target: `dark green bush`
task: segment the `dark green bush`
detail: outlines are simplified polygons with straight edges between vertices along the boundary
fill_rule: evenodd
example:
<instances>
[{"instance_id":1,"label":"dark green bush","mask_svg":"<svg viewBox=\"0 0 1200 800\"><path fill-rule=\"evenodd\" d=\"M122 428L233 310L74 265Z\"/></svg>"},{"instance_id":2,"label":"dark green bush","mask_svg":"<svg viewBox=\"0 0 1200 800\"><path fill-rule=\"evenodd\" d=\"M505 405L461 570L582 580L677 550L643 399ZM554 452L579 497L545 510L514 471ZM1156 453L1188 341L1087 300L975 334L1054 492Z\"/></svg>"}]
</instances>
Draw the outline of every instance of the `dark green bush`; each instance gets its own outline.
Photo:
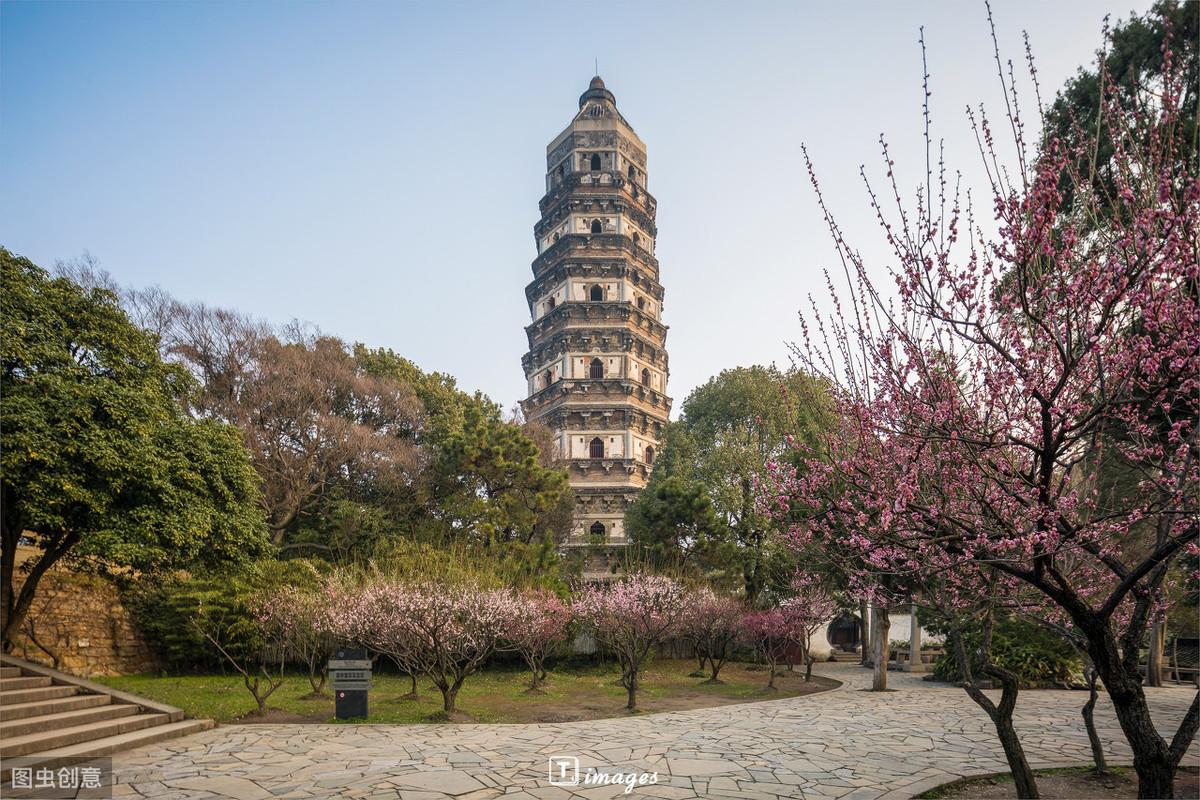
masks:
<instances>
[{"instance_id":1,"label":"dark green bush","mask_svg":"<svg viewBox=\"0 0 1200 800\"><path fill-rule=\"evenodd\" d=\"M1082 662L1078 653L1064 638L1033 622L1011 617L997 621L993 632L991 658L994 664L1014 672L1024 683L1066 683L1082 681ZM945 650L935 662L933 673L939 680L962 681L962 673L956 651L948 640ZM972 660L972 670L976 679L988 679L979 669L978 649L982 638L982 625L973 625L964 634L966 649Z\"/></svg>"},{"instance_id":2,"label":"dark green bush","mask_svg":"<svg viewBox=\"0 0 1200 800\"><path fill-rule=\"evenodd\" d=\"M225 672L229 667L219 652L201 633L192 622L200 615L205 616L208 629L219 631L222 644L235 658L244 658L262 647L252 616L251 605L256 593L287 585L316 586L317 578L312 565L304 560L279 561L269 559L251 563L233 571L180 574L173 577L137 581L127 590L126 601L150 643L161 657L169 672Z\"/></svg>"}]
</instances>

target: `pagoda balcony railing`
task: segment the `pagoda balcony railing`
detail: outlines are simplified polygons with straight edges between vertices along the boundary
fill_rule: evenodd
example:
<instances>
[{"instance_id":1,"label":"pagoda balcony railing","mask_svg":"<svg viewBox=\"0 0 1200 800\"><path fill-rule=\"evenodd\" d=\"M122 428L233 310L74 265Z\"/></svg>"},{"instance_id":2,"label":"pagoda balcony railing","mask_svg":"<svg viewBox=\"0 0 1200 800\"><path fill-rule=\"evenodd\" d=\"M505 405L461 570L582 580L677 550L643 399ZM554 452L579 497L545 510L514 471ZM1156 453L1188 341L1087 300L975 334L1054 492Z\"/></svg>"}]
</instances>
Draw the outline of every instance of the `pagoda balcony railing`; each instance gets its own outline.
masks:
<instances>
[{"instance_id":1,"label":"pagoda balcony railing","mask_svg":"<svg viewBox=\"0 0 1200 800\"><path fill-rule=\"evenodd\" d=\"M647 355L646 350L652 343L644 336L642 331L634 330L629 338L606 348L597 348L595 338L591 337L573 337L545 342L522 355L522 365L527 378L546 369L548 364L555 362L564 355L580 356L619 353L627 354L640 360L644 364L657 367L661 371L668 371L669 363L665 349L661 346L654 346L654 356ZM602 327L598 335L602 337L608 332Z\"/></svg>"},{"instance_id":2,"label":"pagoda balcony railing","mask_svg":"<svg viewBox=\"0 0 1200 800\"><path fill-rule=\"evenodd\" d=\"M539 203L540 214L550 207L565 193L578 190L603 192L618 189L631 201L653 217L656 210L657 202L649 192L619 172L602 171L570 172L548 191Z\"/></svg>"},{"instance_id":3,"label":"pagoda balcony railing","mask_svg":"<svg viewBox=\"0 0 1200 800\"><path fill-rule=\"evenodd\" d=\"M634 304L627 301L568 301L559 305L527 326L526 331L531 349L535 349L542 337L553 329L557 329L560 323L565 326L575 322L586 322L609 321L621 326L630 320L636 329L648 332L651 336L666 337L667 327L656 318Z\"/></svg>"},{"instance_id":4,"label":"pagoda balcony railing","mask_svg":"<svg viewBox=\"0 0 1200 800\"><path fill-rule=\"evenodd\" d=\"M605 276L595 275L591 264L573 262L569 260L559 262L553 267L542 272L526 286L526 299L531 306L546 294L550 286L556 285L569 277L582 277L591 281L603 280ZM628 270L631 282L647 296L661 303L664 298L664 288L640 264L623 261L617 261L618 265Z\"/></svg>"},{"instance_id":5,"label":"pagoda balcony railing","mask_svg":"<svg viewBox=\"0 0 1200 800\"><path fill-rule=\"evenodd\" d=\"M603 378L567 378L558 380L534 392L523 402L528 408L535 409L553 401L564 395L577 399L592 393L593 389L606 394L616 394L634 398L654 407L662 408L669 412L671 398L631 378L612 376Z\"/></svg>"},{"instance_id":6,"label":"pagoda balcony railing","mask_svg":"<svg viewBox=\"0 0 1200 800\"><path fill-rule=\"evenodd\" d=\"M594 255L599 256L603 253L615 251L622 253L626 252L651 268L654 275L658 274L658 262L654 255L647 250L634 244L631 237L614 233L585 234L581 233L568 233L541 253L531 264L535 276L540 276L548 267L570 254L580 251L595 251Z\"/></svg>"},{"instance_id":7,"label":"pagoda balcony railing","mask_svg":"<svg viewBox=\"0 0 1200 800\"><path fill-rule=\"evenodd\" d=\"M637 476L641 478L648 478L652 465L640 459L621 457L606 457L602 458L578 458L562 459L561 462L571 471L585 475L594 474L610 475L615 477L626 476Z\"/></svg>"}]
</instances>

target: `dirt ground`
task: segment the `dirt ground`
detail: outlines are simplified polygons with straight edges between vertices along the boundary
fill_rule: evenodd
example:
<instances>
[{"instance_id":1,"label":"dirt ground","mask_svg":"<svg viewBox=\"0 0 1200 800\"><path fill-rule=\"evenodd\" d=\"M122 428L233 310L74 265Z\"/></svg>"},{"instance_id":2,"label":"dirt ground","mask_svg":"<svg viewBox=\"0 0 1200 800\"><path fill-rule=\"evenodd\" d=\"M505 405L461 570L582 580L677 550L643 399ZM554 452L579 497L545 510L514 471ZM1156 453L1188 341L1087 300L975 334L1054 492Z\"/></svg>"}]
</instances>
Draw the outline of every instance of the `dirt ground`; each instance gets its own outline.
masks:
<instances>
[{"instance_id":1,"label":"dirt ground","mask_svg":"<svg viewBox=\"0 0 1200 800\"><path fill-rule=\"evenodd\" d=\"M1037 783L1040 796L1045 800L1123 800L1137 797L1136 775L1130 767L1117 768L1118 773L1099 778L1086 770L1053 770L1038 774ZM972 779L922 795L948 799L969 798L973 800L1009 800L1016 797L1014 784L1008 776ZM1197 800L1200 796L1200 769L1185 766L1176 774L1175 797L1179 800Z\"/></svg>"}]
</instances>

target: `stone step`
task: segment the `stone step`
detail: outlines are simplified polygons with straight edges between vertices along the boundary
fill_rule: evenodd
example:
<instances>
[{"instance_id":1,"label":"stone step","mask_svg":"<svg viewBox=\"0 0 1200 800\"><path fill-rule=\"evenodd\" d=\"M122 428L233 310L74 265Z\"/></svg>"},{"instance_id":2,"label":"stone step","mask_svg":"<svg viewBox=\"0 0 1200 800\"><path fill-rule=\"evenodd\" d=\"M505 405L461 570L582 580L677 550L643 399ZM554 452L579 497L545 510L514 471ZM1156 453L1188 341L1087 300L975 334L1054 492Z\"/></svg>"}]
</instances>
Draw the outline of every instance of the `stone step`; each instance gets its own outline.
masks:
<instances>
[{"instance_id":1,"label":"stone step","mask_svg":"<svg viewBox=\"0 0 1200 800\"><path fill-rule=\"evenodd\" d=\"M49 677L35 676L26 676L24 677L4 677L0 678L0 692L4 692L22 689L43 687L52 685L52 681Z\"/></svg>"},{"instance_id":2,"label":"stone step","mask_svg":"<svg viewBox=\"0 0 1200 800\"><path fill-rule=\"evenodd\" d=\"M35 732L21 736L5 737L0 743L0 756L7 758L66 748L78 744L91 742L134 732L166 723L170 719L164 714L136 714L129 716L92 722L65 728Z\"/></svg>"},{"instance_id":3,"label":"stone step","mask_svg":"<svg viewBox=\"0 0 1200 800\"><path fill-rule=\"evenodd\" d=\"M35 716L9 721L0 722L0 746L8 739L38 732L73 727L84 724L134 715L138 713L138 707L130 704L96 705L91 707Z\"/></svg>"},{"instance_id":4,"label":"stone step","mask_svg":"<svg viewBox=\"0 0 1200 800\"><path fill-rule=\"evenodd\" d=\"M12 678L21 676L21 671L19 667L0 667L0 678Z\"/></svg>"},{"instance_id":5,"label":"stone step","mask_svg":"<svg viewBox=\"0 0 1200 800\"><path fill-rule=\"evenodd\" d=\"M71 696L77 693L77 687L52 685L44 687L0 692L0 706L20 704Z\"/></svg>"},{"instance_id":6,"label":"stone step","mask_svg":"<svg viewBox=\"0 0 1200 800\"><path fill-rule=\"evenodd\" d=\"M112 701L108 695L85 694L80 694L72 696L48 700L0 706L0 721L7 722L15 720L54 714L75 710L109 705Z\"/></svg>"},{"instance_id":7,"label":"stone step","mask_svg":"<svg viewBox=\"0 0 1200 800\"><path fill-rule=\"evenodd\" d=\"M214 727L213 720L185 720L180 722L156 725L152 727L30 754L22 759L21 766L55 769L68 764L77 764L88 759L100 758L121 751L203 731ZM8 780L10 769L0 767L0 782Z\"/></svg>"}]
</instances>

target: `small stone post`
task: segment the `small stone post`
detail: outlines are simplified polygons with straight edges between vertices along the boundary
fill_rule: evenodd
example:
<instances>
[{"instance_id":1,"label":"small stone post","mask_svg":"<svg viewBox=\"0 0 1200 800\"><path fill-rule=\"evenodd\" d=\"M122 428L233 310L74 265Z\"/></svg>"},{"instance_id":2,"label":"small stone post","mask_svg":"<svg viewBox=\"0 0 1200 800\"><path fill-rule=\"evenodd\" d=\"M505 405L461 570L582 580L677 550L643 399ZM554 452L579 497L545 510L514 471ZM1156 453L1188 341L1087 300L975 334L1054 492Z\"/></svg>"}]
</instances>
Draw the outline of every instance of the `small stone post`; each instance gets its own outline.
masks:
<instances>
[{"instance_id":1,"label":"small stone post","mask_svg":"<svg viewBox=\"0 0 1200 800\"><path fill-rule=\"evenodd\" d=\"M926 672L926 665L922 662L921 653L921 629L917 612L917 607L914 603L911 607L910 628L910 651L908 663L904 669L911 672Z\"/></svg>"}]
</instances>

